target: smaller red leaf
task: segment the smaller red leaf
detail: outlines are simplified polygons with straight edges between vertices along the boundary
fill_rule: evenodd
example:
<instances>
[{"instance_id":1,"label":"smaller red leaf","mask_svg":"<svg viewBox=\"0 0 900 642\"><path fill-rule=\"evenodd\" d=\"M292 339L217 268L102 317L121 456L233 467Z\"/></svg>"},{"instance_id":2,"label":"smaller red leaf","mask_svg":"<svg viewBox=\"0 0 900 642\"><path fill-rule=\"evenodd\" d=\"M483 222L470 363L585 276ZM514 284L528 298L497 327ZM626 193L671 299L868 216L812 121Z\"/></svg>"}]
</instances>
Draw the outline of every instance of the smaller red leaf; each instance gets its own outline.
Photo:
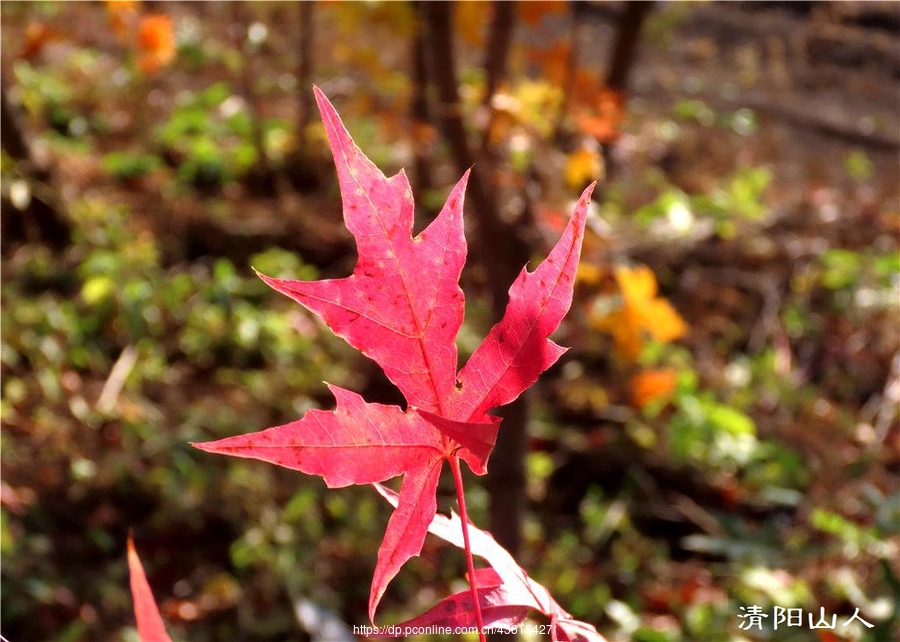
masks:
<instances>
[{"instance_id":1,"label":"smaller red leaf","mask_svg":"<svg viewBox=\"0 0 900 642\"><path fill-rule=\"evenodd\" d=\"M491 568L476 570L476 579L479 587L478 596L485 627L501 631L509 631L523 622L527 616L528 607L508 603L509 597L498 576ZM401 623L395 627L400 630L431 626L466 628L473 626L473 604L471 591L467 589L447 597L423 614Z\"/></svg>"},{"instance_id":2,"label":"smaller red leaf","mask_svg":"<svg viewBox=\"0 0 900 642\"><path fill-rule=\"evenodd\" d=\"M130 575L130 585L133 598L139 638L143 642L171 642L171 639L167 633L140 560L133 543L133 536L129 533L128 544L128 560Z\"/></svg>"},{"instance_id":3,"label":"smaller red leaf","mask_svg":"<svg viewBox=\"0 0 900 642\"><path fill-rule=\"evenodd\" d=\"M472 553L485 559L491 564L493 574L483 569L476 571L476 579L479 583L484 578L489 587L486 591L479 591L479 601L482 605L485 626L489 626L489 621L499 628L513 626L520 613L523 619L528 610L537 610L551 619L551 637L554 642L606 642L593 625L576 620L555 601L547 588L529 577L510 554L488 533L469 523L468 528ZM464 594L460 593L447 598L420 618L428 617L429 625L476 626L470 610L468 618L460 607L465 604L472 605L471 597L466 601ZM436 513L428 528L429 532L460 548L464 548L460 518L454 513L449 517ZM392 504L396 506L398 499L397 494L380 484L373 484L380 494ZM419 619L415 618L398 626L407 626ZM441 612L445 612L445 618L440 617Z\"/></svg>"},{"instance_id":4,"label":"smaller red leaf","mask_svg":"<svg viewBox=\"0 0 900 642\"><path fill-rule=\"evenodd\" d=\"M430 423L442 433L462 446L458 454L470 467L477 475L484 475L487 471L487 461L496 441L501 418L493 416L486 415L487 422L481 423L458 422L421 409L416 409L417 413Z\"/></svg>"}]
</instances>

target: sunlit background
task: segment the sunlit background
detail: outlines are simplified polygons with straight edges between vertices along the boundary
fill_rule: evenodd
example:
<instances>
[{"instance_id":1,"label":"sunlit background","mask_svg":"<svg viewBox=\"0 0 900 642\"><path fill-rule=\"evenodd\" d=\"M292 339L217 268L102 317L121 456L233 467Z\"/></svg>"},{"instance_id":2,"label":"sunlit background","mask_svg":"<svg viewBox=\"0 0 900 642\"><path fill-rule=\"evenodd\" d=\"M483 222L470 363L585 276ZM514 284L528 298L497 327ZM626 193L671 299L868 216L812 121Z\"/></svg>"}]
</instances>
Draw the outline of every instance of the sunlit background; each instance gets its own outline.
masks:
<instances>
[{"instance_id":1,"label":"sunlit background","mask_svg":"<svg viewBox=\"0 0 900 642\"><path fill-rule=\"evenodd\" d=\"M898 194L900 5L893 3L362 2L82 3L2 2L2 523L2 635L11 642L137 640L124 552L130 528L170 633L182 640L322 640L320 614L349 626L367 624L368 587L390 507L368 487L327 491L321 480L259 462L212 456L188 445L294 421L310 408L333 407L324 380L388 404L401 399L377 367L337 339L312 315L266 287L251 271L300 279L345 277L355 265L354 246L342 223L335 174L310 89L315 83L332 99L359 146L388 174L405 167L413 184L420 226L431 220L462 171L474 167L468 207L467 321L458 339L463 359L478 344L503 302L501 294L524 262L545 256L584 186L600 177L572 311L555 338L571 349L528 396L524 452L498 449L492 463L525 473L525 484L491 487L469 479L471 517L487 529L498 506L525 505L524 512L491 528L573 616L592 623L609 639L651 642L894 640L898 630L900 589L900 335L900 198ZM410 618L466 584L461 552L430 538L421 557L405 567L386 595L379 624ZM838 616L835 629L773 627L775 607ZM769 615L763 630L742 630L741 608L755 605ZM451 481L443 479L438 508L455 508Z\"/></svg>"}]
</instances>

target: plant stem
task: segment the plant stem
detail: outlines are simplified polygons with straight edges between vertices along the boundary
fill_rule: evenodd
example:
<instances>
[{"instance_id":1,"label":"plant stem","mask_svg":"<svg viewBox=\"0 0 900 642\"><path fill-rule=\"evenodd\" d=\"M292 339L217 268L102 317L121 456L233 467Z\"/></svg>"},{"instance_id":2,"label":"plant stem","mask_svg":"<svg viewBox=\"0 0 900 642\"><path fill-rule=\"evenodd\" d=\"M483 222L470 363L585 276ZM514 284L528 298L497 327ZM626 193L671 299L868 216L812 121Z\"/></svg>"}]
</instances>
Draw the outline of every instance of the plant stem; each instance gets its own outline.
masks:
<instances>
[{"instance_id":1,"label":"plant stem","mask_svg":"<svg viewBox=\"0 0 900 642\"><path fill-rule=\"evenodd\" d=\"M468 526L469 522L466 507L462 475L458 456L450 456L449 461L454 479L462 527L465 553L470 585L479 637L481 642L486 642L484 627L477 587L473 557L470 546Z\"/></svg>"}]
</instances>

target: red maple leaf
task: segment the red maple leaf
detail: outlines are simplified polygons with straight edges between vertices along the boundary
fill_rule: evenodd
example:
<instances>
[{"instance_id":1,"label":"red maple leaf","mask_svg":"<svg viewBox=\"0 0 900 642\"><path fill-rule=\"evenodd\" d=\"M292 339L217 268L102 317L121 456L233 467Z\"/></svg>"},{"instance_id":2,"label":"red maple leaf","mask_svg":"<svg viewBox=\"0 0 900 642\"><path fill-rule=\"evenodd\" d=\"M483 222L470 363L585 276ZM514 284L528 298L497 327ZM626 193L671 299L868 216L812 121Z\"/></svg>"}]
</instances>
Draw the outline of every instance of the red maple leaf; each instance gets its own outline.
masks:
<instances>
[{"instance_id":1,"label":"red maple leaf","mask_svg":"<svg viewBox=\"0 0 900 642\"><path fill-rule=\"evenodd\" d=\"M357 241L358 261L351 276L334 280L298 281L259 276L268 284L317 314L335 333L376 362L407 399L408 408L366 403L359 395L331 385L338 406L335 411L312 410L300 420L263 431L194 445L209 452L263 460L323 477L329 487L379 482L403 474L397 507L389 521L379 552L369 598L369 615L371 620L388 584L407 560L419 554L436 509L435 493L444 459L458 467L457 457L464 459L476 474L483 474L501 421L487 411L514 400L566 351L548 339L568 311L592 187L586 189L558 243L532 274L523 269L511 287L507 311L457 375L456 337L464 316L464 297L458 282L466 254L462 215L466 173L453 189L438 217L424 230L412 238L414 207L409 183L403 171L387 179L355 144L326 97L317 88L315 92L337 169L346 225Z\"/></svg>"},{"instance_id":2,"label":"red maple leaf","mask_svg":"<svg viewBox=\"0 0 900 642\"><path fill-rule=\"evenodd\" d=\"M133 538L129 533L128 544L128 562L130 574L130 585L133 598L139 639L143 642L171 642L171 639L167 633L140 560L133 543Z\"/></svg>"},{"instance_id":3,"label":"red maple leaf","mask_svg":"<svg viewBox=\"0 0 900 642\"><path fill-rule=\"evenodd\" d=\"M467 527L469 534L471 553L487 560L491 567L476 569L478 592L484 626L499 630L513 630L523 622L530 610L537 610L550 618L550 635L553 642L606 642L594 626L575 619L556 602L546 587L530 578L508 551L498 544L491 535L470 523ZM448 596L422 615L396 625L397 630L430 626L471 628L475 626L472 596L468 590ZM435 515L428 527L429 532L460 548L464 548L461 519L454 513L449 518L440 514ZM393 505L397 505L398 495L380 484L374 484L377 490Z\"/></svg>"}]
</instances>

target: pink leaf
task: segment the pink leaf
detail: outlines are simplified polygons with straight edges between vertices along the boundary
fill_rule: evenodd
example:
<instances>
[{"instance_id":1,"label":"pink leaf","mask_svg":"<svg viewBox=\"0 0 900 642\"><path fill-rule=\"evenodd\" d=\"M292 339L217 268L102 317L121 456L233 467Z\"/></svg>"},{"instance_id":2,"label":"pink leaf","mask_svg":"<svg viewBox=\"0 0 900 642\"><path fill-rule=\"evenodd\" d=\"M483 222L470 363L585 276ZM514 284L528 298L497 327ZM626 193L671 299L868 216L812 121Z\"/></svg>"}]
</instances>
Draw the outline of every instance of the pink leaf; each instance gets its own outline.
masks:
<instances>
[{"instance_id":1,"label":"pink leaf","mask_svg":"<svg viewBox=\"0 0 900 642\"><path fill-rule=\"evenodd\" d=\"M509 553L488 533L469 523L468 528L472 553L488 561L492 569L480 569L475 572L480 586L483 582L489 589L478 591L486 626L509 627L522 621L529 610L537 610L551 619L551 636L554 641L606 642L592 625L576 620L555 601L547 588L529 577ZM420 626L419 621L444 626L475 626L471 597L466 600L463 592L444 599L423 615L402 623L397 626ZM428 527L429 532L460 548L464 547L460 518L454 513L449 518L437 513ZM373 485L393 506L398 504L397 494L380 484Z\"/></svg>"},{"instance_id":2,"label":"pink leaf","mask_svg":"<svg viewBox=\"0 0 900 642\"><path fill-rule=\"evenodd\" d=\"M492 569L480 569L475 572L479 589L479 602L482 612L484 626L499 630L508 630L522 623L527 616L528 608L510 603L508 594L502 584L491 585ZM460 628L466 628L474 626L472 593L468 589L449 596L423 614L397 625L398 629L434 626Z\"/></svg>"},{"instance_id":3,"label":"pink leaf","mask_svg":"<svg viewBox=\"0 0 900 642\"><path fill-rule=\"evenodd\" d=\"M501 419L497 417L486 415L484 423L469 423L456 421L422 410L416 411L442 433L462 446L459 454L476 474L481 475L487 473L487 460L494 446Z\"/></svg>"},{"instance_id":4,"label":"pink leaf","mask_svg":"<svg viewBox=\"0 0 900 642\"><path fill-rule=\"evenodd\" d=\"M307 282L260 276L267 284L313 311L337 334L378 363L407 399L407 408L366 403L358 394L332 386L337 403L335 411L312 410L300 420L266 430L194 446L210 452L257 459L321 476L330 487L378 482L403 474L397 509L389 520L379 553L370 593L369 614L372 619L388 584L407 560L419 554L436 511L435 495L443 460L459 456L478 474L484 474L501 420L485 412L514 399L565 351L548 339L571 304L573 280L591 191L586 190L559 243L533 274L524 270L512 286L507 311L457 377L456 335L464 317L464 298L458 282L467 251L463 231L462 210L467 174L454 186L441 213L422 233L412 238L413 204L409 184L403 172L387 179L355 144L328 99L316 88L316 96L337 168L346 225L357 241L358 259L351 277Z\"/></svg>"},{"instance_id":5,"label":"pink leaf","mask_svg":"<svg viewBox=\"0 0 900 642\"><path fill-rule=\"evenodd\" d=\"M130 585L134 602L138 633L141 642L172 642L167 633L138 555L135 549L132 537L129 533L128 544L128 560L130 575Z\"/></svg>"},{"instance_id":6,"label":"pink leaf","mask_svg":"<svg viewBox=\"0 0 900 642\"><path fill-rule=\"evenodd\" d=\"M401 486L398 504L388 523L384 538L378 552L378 557L369 599L369 618L374 622L375 611L389 583L397 573L404 563L421 552L429 525L436 512L436 492L440 474L442 459L436 459L427 466L417 468L405 474Z\"/></svg>"}]
</instances>

